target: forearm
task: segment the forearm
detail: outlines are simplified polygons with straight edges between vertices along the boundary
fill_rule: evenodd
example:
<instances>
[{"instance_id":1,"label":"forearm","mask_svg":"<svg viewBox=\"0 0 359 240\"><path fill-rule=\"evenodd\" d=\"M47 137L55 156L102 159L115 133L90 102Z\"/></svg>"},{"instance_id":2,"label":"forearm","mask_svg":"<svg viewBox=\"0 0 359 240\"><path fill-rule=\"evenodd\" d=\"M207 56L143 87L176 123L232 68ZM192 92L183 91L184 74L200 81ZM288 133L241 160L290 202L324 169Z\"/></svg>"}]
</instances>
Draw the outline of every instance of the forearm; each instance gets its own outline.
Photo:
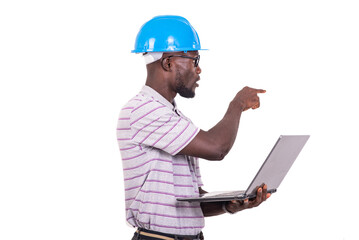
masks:
<instances>
[{"instance_id":1,"label":"forearm","mask_svg":"<svg viewBox=\"0 0 359 240\"><path fill-rule=\"evenodd\" d=\"M201 208L203 213L205 217L208 217L220 215L225 213L225 211L223 209L223 202L202 202L201 204Z\"/></svg>"},{"instance_id":2,"label":"forearm","mask_svg":"<svg viewBox=\"0 0 359 240\"><path fill-rule=\"evenodd\" d=\"M254 89L246 87L239 92L237 94L230 104L226 113L222 120L220 122L207 132L210 136L210 139L214 139L217 144L217 151L219 150L223 155L221 159L227 154L233 145L236 138L240 120L242 112L247 110L251 108L254 109L258 108L260 106L259 97L256 95L259 93L264 93L266 90Z\"/></svg>"},{"instance_id":3,"label":"forearm","mask_svg":"<svg viewBox=\"0 0 359 240\"><path fill-rule=\"evenodd\" d=\"M194 139L185 148L181 150L180 154L193 156L209 160L222 160L232 147L237 135L242 109L239 102L232 101L229 106L226 113L222 119L214 127L207 131L200 130L200 131Z\"/></svg>"},{"instance_id":4,"label":"forearm","mask_svg":"<svg viewBox=\"0 0 359 240\"><path fill-rule=\"evenodd\" d=\"M216 216L225 213L225 212L223 209L223 203L225 202L201 202L201 208L203 213L205 217ZM202 194L204 194L208 192L206 191L200 187L199 189L199 193Z\"/></svg>"},{"instance_id":5,"label":"forearm","mask_svg":"<svg viewBox=\"0 0 359 240\"><path fill-rule=\"evenodd\" d=\"M205 217L214 216L216 216L227 212L233 214L243 210L248 209L259 206L262 202L266 201L271 195L271 194L267 192L267 185L263 184L259 187L258 187L256 192L256 197L252 199L236 200L235 202L234 200L225 202L202 202L201 204L201 208L203 213ZM207 192L202 189L202 188L199 188L199 192L202 194Z\"/></svg>"},{"instance_id":6,"label":"forearm","mask_svg":"<svg viewBox=\"0 0 359 240\"><path fill-rule=\"evenodd\" d=\"M230 104L224 117L213 127L207 131L200 130L194 139L184 148L178 154L193 156L209 160L222 160L230 150L235 142L242 112L250 108L255 109L259 107L259 99L256 93L262 93L266 91L262 90L258 90L245 87L239 92L237 94Z\"/></svg>"},{"instance_id":7,"label":"forearm","mask_svg":"<svg viewBox=\"0 0 359 240\"><path fill-rule=\"evenodd\" d=\"M209 138L214 140L218 151L222 152L223 157L229 152L235 142L239 126L241 116L242 112L242 108L238 101L233 100L230 104L228 108L226 113L220 122L217 123L214 127L207 131Z\"/></svg>"}]
</instances>

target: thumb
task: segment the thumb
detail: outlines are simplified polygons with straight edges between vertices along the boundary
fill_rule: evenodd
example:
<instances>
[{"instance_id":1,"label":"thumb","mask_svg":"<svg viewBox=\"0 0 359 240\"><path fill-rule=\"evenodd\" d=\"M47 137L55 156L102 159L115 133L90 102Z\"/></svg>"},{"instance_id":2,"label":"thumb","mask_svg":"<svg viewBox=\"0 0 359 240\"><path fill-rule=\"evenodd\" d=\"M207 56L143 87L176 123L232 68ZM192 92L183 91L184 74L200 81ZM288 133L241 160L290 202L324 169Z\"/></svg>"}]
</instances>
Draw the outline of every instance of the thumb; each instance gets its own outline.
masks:
<instances>
[{"instance_id":1,"label":"thumb","mask_svg":"<svg viewBox=\"0 0 359 240\"><path fill-rule=\"evenodd\" d=\"M249 199L245 199L243 202L243 207L244 209L248 208L249 204Z\"/></svg>"}]
</instances>

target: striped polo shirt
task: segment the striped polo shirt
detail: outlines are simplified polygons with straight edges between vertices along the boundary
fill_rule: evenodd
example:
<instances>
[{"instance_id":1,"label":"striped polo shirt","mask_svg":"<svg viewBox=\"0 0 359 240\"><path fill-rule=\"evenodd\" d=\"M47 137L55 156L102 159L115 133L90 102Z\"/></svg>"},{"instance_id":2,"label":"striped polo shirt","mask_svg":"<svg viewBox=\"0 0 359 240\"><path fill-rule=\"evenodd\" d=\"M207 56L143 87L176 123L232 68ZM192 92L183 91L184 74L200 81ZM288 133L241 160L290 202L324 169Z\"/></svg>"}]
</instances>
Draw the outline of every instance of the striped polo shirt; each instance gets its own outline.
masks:
<instances>
[{"instance_id":1,"label":"striped polo shirt","mask_svg":"<svg viewBox=\"0 0 359 240\"><path fill-rule=\"evenodd\" d=\"M196 135L200 130L172 104L150 87L144 86L139 94L130 100L122 109L118 121L117 136L123 164L126 208L126 221L133 226L170 234L189 235L197 235L204 226L204 217L199 203L177 202L176 198L180 197L199 196L199 187L203 185L201 180L198 159L194 157L182 155L177 155Z\"/></svg>"}]
</instances>

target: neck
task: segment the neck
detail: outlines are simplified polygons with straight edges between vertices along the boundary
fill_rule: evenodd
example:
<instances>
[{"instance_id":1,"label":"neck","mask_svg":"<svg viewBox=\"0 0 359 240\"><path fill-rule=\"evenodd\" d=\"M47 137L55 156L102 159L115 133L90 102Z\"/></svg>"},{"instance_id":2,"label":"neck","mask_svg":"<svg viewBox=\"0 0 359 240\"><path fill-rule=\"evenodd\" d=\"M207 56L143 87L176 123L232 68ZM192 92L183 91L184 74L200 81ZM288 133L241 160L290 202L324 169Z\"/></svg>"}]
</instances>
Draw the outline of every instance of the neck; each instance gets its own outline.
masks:
<instances>
[{"instance_id":1,"label":"neck","mask_svg":"<svg viewBox=\"0 0 359 240\"><path fill-rule=\"evenodd\" d=\"M155 84L154 82L150 81L147 80L145 85L149 86L161 95L167 100L171 103L173 103L173 101L176 95L176 93L169 91L169 90L166 85Z\"/></svg>"},{"instance_id":2,"label":"neck","mask_svg":"<svg viewBox=\"0 0 359 240\"><path fill-rule=\"evenodd\" d=\"M171 88L170 80L166 78L163 74L156 74L156 72L148 72L145 86L146 85L150 87L156 91L161 95L167 100L171 103L173 103L174 97L175 99L177 93Z\"/></svg>"}]
</instances>

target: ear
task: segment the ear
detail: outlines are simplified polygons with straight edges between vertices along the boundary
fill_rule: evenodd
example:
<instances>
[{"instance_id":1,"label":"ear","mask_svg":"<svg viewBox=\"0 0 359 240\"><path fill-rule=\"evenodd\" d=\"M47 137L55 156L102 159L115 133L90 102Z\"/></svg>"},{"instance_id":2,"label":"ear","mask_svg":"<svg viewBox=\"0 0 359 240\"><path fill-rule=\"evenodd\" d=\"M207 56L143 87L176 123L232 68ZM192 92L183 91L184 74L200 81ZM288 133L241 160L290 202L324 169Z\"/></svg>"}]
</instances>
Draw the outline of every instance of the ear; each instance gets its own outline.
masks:
<instances>
[{"instance_id":1,"label":"ear","mask_svg":"<svg viewBox=\"0 0 359 240\"><path fill-rule=\"evenodd\" d=\"M168 72L171 72L172 68L172 64L170 58L163 58L161 61L161 65L164 70Z\"/></svg>"}]
</instances>

